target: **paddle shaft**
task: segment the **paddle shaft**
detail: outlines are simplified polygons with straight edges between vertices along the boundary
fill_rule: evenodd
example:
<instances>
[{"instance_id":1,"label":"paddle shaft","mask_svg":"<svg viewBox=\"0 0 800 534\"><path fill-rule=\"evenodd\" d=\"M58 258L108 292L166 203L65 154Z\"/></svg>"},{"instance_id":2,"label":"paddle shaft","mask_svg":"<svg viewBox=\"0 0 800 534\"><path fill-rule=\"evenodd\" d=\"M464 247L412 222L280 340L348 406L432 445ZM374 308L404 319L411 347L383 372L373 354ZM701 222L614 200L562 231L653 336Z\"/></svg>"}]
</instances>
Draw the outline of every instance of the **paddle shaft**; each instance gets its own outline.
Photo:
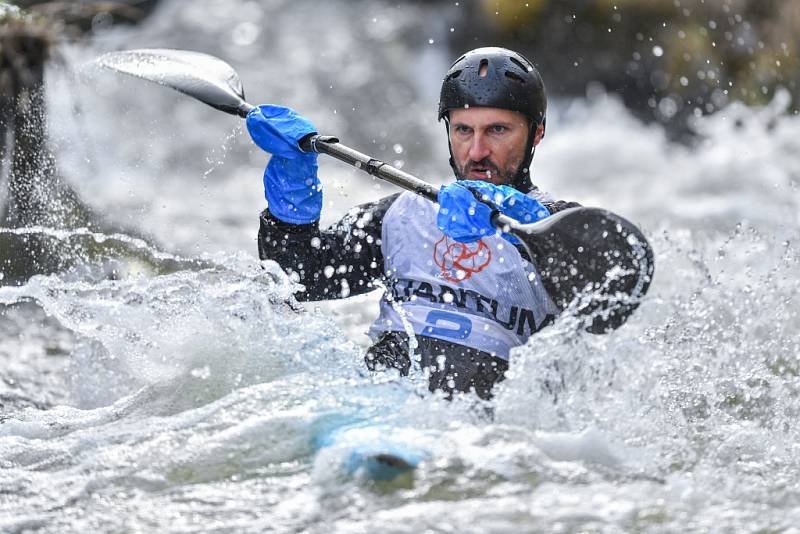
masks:
<instances>
[{"instance_id":1,"label":"paddle shaft","mask_svg":"<svg viewBox=\"0 0 800 534\"><path fill-rule=\"evenodd\" d=\"M615 214L596 208L576 208L565 210L537 223L523 224L495 210L490 221L503 232L515 234L531 261L536 261L546 289L560 309L566 308L574 298L588 287L612 296L608 302L598 299L585 306L581 313L593 315L588 331L598 334L619 327L638 306L638 298L646 293L653 275L653 254L647 240L633 224ZM423 180L339 143L337 138L313 134L302 139L299 144L302 151L327 154L372 175L437 203L439 188ZM631 301L612 305L616 295L628 295L635 298ZM244 117L253 107L243 102L236 112Z\"/></svg>"},{"instance_id":2,"label":"paddle shaft","mask_svg":"<svg viewBox=\"0 0 800 534\"><path fill-rule=\"evenodd\" d=\"M621 325L638 305L638 299L646 293L653 275L653 252L646 238L636 226L616 214L597 208L577 207L560 211L536 223L522 224L495 210L491 220L494 225L517 236L531 260L537 262L543 286L558 307L563 309L588 288L599 293L600 298L582 304L581 314L592 314L591 331L598 332ZM163 49L109 52L99 59L104 67L171 87L224 112L244 117L255 108L246 102L242 85L236 72L223 60L197 52ZM300 141L299 148L307 152L323 153L436 203L440 189L418 178L341 144L337 138L312 134ZM619 301L619 295L626 296L629 300Z\"/></svg>"},{"instance_id":3,"label":"paddle shaft","mask_svg":"<svg viewBox=\"0 0 800 534\"><path fill-rule=\"evenodd\" d=\"M328 155L378 178L421 196L433 202L437 202L439 188L409 173L400 170L382 161L360 152L340 143L338 139L332 136L312 135L301 140L300 149L306 152L314 152ZM491 219L494 225L512 232L520 230L519 223L515 220L496 211ZM253 106L243 101L236 111L241 116L245 118Z\"/></svg>"}]
</instances>

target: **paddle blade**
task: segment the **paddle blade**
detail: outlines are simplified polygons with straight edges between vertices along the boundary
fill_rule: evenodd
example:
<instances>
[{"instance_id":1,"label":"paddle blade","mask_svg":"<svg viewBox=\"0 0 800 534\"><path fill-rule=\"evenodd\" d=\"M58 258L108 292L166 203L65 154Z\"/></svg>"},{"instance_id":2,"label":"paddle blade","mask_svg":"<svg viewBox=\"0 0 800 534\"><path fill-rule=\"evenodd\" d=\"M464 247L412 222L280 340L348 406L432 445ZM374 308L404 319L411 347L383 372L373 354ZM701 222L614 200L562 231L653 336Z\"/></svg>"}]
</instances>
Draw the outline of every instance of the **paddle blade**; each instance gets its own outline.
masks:
<instances>
[{"instance_id":1,"label":"paddle blade","mask_svg":"<svg viewBox=\"0 0 800 534\"><path fill-rule=\"evenodd\" d=\"M524 241L533 255L545 287L560 308L564 310L580 293L588 297L579 307L581 313L594 315L589 331L598 333L619 327L633 312L648 289L654 272L653 252L646 238L635 225L614 213L598 208L579 207L565 210L534 224L524 225L515 230L515 234Z\"/></svg>"},{"instance_id":2,"label":"paddle blade","mask_svg":"<svg viewBox=\"0 0 800 534\"><path fill-rule=\"evenodd\" d=\"M236 115L244 116L253 107L245 102L243 87L238 75L229 64L215 57L198 52L168 49L139 49L106 53L96 60L101 66L167 86L193 97L217 109Z\"/></svg>"}]
</instances>

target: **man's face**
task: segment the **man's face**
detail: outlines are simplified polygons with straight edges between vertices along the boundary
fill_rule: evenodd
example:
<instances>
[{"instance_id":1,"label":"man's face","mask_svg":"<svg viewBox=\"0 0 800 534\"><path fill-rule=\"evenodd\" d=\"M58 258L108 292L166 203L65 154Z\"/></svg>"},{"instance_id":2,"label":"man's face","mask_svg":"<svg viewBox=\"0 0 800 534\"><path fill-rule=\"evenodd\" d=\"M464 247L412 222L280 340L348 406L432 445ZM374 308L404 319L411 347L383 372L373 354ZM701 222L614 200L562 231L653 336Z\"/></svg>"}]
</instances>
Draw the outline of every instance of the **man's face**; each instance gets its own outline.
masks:
<instances>
[{"instance_id":1,"label":"man's face","mask_svg":"<svg viewBox=\"0 0 800 534\"><path fill-rule=\"evenodd\" d=\"M510 184L518 168L526 156L525 151L527 138L529 131L529 121L525 116L517 112L498 108L474 107L462 109L454 109L449 112L450 122L450 141L454 160L460 178L486 181L497 185ZM540 126L534 138L534 144L538 144L544 129Z\"/></svg>"}]
</instances>

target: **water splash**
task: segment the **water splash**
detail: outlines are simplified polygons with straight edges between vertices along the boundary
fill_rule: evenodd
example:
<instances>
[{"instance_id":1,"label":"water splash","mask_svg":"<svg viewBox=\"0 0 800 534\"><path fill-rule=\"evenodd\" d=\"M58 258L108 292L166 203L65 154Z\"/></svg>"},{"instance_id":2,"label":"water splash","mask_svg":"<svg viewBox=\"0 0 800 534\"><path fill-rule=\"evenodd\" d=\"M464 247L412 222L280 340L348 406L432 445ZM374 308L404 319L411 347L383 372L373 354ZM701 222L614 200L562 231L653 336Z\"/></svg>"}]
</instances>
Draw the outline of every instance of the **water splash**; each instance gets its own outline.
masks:
<instances>
[{"instance_id":1,"label":"water splash","mask_svg":"<svg viewBox=\"0 0 800 534\"><path fill-rule=\"evenodd\" d=\"M42 338L72 335L42 360L53 357L62 366L46 370L62 379L41 384L51 390L45 411L34 403L12 403L0 426L0 529L88 530L98 523L120 530L389 531L408 530L576 531L683 531L688 524L697 530L790 529L798 522L797 118L779 114L780 100L771 109L730 107L697 123L704 140L696 148L668 144L661 129L637 123L612 97L552 105L548 136L536 154L535 182L558 197L604 206L639 222L649 231L660 267L650 293L628 325L608 336L590 336L567 316L513 353L510 375L489 405L466 396L447 402L391 375L371 377L362 368L363 350L352 341L370 321L371 305L344 301L334 312L295 311L290 284L271 263L265 271L249 254L200 257L212 266L185 265L161 276L132 276L121 281L87 277L38 277L21 287L0 289L0 301L38 303L61 329L32 327ZM241 144L226 152L225 171L203 181L210 147L221 144L230 120L194 103L132 85L120 88L95 80L91 95L106 92L107 103L85 111L91 128L111 137L102 141L84 132L74 139L98 148L104 173L74 172L99 206L110 207L193 256L200 241L204 250L252 249L256 214L261 207L260 175L265 158ZM411 170L432 169L429 175L447 176L447 150L443 141L429 152L417 149L419 131L432 138L441 128L419 111L402 108L413 82L397 85L364 75L380 64L384 48L348 69L341 88L327 90L356 41L341 33L340 2L325 7L326 66L305 77L318 59L296 43L298 38L261 34L242 51L237 65L248 87L262 85L274 100L299 105L330 131L355 133L366 145L404 146L404 159ZM376 486L338 476L336 452L314 456L313 437L320 428L363 418L403 431L430 447L432 458L407 487ZM208 29L207 12L220 14L220 21L242 16L228 2L202 2L184 10L172 2L140 35L108 36L106 44L139 40L229 49L230 32ZM339 91L350 101L355 90L374 83L378 108L358 109L368 127L330 111L352 109L328 98ZM307 16L292 3L245 5L291 28ZM327 189L332 212L342 213L362 194L365 200L378 194L371 187L345 197ZM290 74L276 76L276 65L263 66L262 49L279 49ZM401 107L414 136L381 125ZM323 183L347 182L351 177L330 166L323 169ZM330 315L348 316L347 331L331 323ZM71 169L82 169L69 142L59 147L72 155ZM4 322L9 338L28 331ZM46 367L28 366L28 376ZM26 338L28 350L40 339Z\"/></svg>"}]
</instances>

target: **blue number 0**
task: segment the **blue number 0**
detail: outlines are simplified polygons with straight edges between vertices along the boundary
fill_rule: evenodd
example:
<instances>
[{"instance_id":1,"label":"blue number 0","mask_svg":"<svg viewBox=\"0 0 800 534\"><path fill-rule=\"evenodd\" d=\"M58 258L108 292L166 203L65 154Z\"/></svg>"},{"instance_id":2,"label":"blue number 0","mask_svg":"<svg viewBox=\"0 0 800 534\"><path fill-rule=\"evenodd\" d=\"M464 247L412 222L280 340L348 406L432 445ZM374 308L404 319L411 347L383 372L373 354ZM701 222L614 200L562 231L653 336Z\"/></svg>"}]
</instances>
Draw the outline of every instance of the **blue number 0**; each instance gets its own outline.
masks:
<instances>
[{"instance_id":1,"label":"blue number 0","mask_svg":"<svg viewBox=\"0 0 800 534\"><path fill-rule=\"evenodd\" d=\"M472 328L472 322L466 317L462 315L439 310L435 310L428 313L425 321L427 325L423 330L422 334L433 336L463 340L470 336ZM446 323L440 327L440 323Z\"/></svg>"}]
</instances>

